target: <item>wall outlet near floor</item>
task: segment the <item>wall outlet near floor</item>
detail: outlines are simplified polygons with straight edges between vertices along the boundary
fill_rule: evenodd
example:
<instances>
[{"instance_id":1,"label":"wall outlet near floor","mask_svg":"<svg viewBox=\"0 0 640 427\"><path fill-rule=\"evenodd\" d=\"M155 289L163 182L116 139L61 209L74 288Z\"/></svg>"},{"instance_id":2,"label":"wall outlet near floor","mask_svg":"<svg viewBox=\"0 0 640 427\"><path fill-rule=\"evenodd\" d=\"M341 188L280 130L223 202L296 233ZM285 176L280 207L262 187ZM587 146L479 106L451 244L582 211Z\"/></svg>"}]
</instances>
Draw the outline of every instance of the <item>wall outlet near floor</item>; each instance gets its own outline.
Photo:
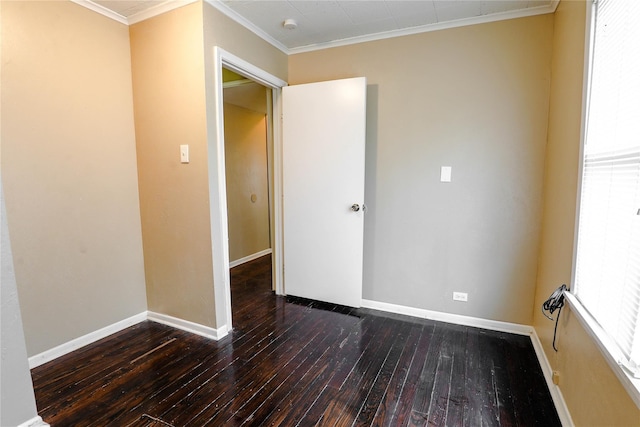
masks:
<instances>
[{"instance_id":1,"label":"wall outlet near floor","mask_svg":"<svg viewBox=\"0 0 640 427\"><path fill-rule=\"evenodd\" d=\"M560 379L560 375L558 371L553 371L552 374L552 380L553 384L558 385L559 385Z\"/></svg>"},{"instance_id":2,"label":"wall outlet near floor","mask_svg":"<svg viewBox=\"0 0 640 427\"><path fill-rule=\"evenodd\" d=\"M463 292L453 292L453 300L456 301L467 302L468 298L468 294Z\"/></svg>"}]
</instances>

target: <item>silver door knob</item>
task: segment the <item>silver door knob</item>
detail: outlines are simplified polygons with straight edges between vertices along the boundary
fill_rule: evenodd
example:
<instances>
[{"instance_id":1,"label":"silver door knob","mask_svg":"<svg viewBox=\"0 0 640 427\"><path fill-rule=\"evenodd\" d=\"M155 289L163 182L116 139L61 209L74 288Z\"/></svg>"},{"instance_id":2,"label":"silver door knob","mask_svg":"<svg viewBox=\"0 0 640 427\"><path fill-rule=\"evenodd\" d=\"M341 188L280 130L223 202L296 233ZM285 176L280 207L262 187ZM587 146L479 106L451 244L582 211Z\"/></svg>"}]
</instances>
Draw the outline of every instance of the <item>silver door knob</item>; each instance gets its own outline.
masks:
<instances>
[{"instance_id":1,"label":"silver door knob","mask_svg":"<svg viewBox=\"0 0 640 427\"><path fill-rule=\"evenodd\" d=\"M355 212L357 212L361 209L360 208L359 204L354 204L351 206L351 210Z\"/></svg>"}]
</instances>

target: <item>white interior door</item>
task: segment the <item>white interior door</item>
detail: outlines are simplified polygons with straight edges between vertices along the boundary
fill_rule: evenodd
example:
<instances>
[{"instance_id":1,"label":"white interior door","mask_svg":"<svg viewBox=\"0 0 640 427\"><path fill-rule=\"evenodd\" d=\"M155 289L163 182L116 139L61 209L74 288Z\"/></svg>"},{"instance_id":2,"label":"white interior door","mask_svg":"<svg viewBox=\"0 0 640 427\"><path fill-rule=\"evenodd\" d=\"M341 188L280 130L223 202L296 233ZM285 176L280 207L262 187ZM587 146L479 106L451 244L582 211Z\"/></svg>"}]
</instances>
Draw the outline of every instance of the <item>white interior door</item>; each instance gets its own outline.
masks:
<instances>
[{"instance_id":1,"label":"white interior door","mask_svg":"<svg viewBox=\"0 0 640 427\"><path fill-rule=\"evenodd\" d=\"M361 306L363 246L366 104L366 78L348 79L283 87L283 222L284 244L284 284L285 294L356 307Z\"/></svg>"}]
</instances>

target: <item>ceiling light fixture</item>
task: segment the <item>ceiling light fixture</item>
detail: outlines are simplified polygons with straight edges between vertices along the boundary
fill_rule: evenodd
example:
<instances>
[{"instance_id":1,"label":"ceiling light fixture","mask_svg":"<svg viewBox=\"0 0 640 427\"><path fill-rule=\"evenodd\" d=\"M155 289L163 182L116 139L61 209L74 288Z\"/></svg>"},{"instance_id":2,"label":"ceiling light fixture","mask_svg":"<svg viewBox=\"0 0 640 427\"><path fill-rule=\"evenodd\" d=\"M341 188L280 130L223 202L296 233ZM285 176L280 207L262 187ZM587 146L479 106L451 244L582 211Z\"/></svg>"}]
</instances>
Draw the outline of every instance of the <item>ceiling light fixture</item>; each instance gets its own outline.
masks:
<instances>
[{"instance_id":1,"label":"ceiling light fixture","mask_svg":"<svg viewBox=\"0 0 640 427\"><path fill-rule=\"evenodd\" d=\"M284 28L288 30L292 30L296 29L298 25L295 19L289 18L288 18L282 24Z\"/></svg>"}]
</instances>

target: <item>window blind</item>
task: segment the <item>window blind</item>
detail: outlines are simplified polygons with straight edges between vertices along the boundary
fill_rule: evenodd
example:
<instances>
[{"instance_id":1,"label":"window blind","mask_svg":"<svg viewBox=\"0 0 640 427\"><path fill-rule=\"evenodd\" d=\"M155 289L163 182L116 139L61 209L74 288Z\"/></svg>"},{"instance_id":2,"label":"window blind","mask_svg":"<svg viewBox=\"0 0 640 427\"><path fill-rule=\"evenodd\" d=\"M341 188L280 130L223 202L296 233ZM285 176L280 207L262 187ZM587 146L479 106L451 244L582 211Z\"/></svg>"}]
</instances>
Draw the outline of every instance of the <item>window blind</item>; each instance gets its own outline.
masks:
<instances>
[{"instance_id":1,"label":"window blind","mask_svg":"<svg viewBox=\"0 0 640 427\"><path fill-rule=\"evenodd\" d=\"M577 259L574 290L577 297L594 318L618 346L622 356L620 362L629 369L634 376L640 377L640 24L640 0L598 0L596 4L584 149L577 246Z\"/></svg>"}]
</instances>

